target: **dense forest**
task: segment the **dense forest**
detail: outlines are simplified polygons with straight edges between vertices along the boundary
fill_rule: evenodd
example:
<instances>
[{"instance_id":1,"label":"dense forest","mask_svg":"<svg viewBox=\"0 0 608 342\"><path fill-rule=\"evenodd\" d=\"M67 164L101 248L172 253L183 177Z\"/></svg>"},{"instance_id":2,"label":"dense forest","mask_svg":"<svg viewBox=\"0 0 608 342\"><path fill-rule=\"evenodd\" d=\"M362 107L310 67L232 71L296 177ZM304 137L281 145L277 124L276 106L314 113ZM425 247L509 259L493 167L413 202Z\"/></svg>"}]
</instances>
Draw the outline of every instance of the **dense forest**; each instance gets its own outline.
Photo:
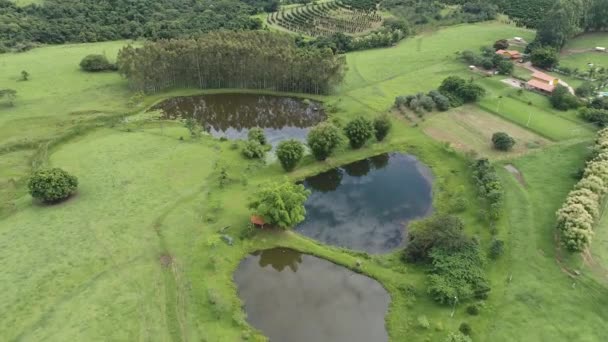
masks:
<instances>
[{"instance_id":1,"label":"dense forest","mask_svg":"<svg viewBox=\"0 0 608 342\"><path fill-rule=\"evenodd\" d=\"M308 48L297 48L292 35L262 31L220 31L203 35L195 39L182 39L162 40L147 43L142 47L126 46L118 53L117 63L120 73L128 79L131 87L136 90L152 93L175 87L269 89L283 91L323 94L330 92L333 86L339 83L343 78L345 66L345 57L335 55L330 49Z\"/></svg>"},{"instance_id":2,"label":"dense forest","mask_svg":"<svg viewBox=\"0 0 608 342\"><path fill-rule=\"evenodd\" d=\"M40 5L34 4L19 8L11 0L0 0L0 51L11 49L26 49L29 44L36 43L55 44L69 42L89 42L137 38L162 39L189 36L221 29L237 30L261 28L262 21L250 16L256 12L276 6L276 1L264 0L131 0L46 0Z\"/></svg>"},{"instance_id":3,"label":"dense forest","mask_svg":"<svg viewBox=\"0 0 608 342\"><path fill-rule=\"evenodd\" d=\"M564 46L567 40L580 33L594 31L603 31L608 30L608 0L555 0L549 11L545 13L542 20L537 24L537 36L535 42L530 48L539 45L548 45L559 49Z\"/></svg>"}]
</instances>

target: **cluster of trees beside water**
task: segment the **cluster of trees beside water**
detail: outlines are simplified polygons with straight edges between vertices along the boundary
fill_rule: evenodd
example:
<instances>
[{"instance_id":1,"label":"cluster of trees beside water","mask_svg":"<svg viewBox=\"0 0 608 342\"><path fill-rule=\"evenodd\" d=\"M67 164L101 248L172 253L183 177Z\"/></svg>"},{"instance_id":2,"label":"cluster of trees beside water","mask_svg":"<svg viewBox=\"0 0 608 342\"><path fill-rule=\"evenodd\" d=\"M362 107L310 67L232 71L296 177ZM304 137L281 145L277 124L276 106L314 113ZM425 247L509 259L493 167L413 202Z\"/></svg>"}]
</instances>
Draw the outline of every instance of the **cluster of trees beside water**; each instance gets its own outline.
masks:
<instances>
[{"instance_id":1,"label":"cluster of trees beside water","mask_svg":"<svg viewBox=\"0 0 608 342\"><path fill-rule=\"evenodd\" d=\"M202 33L223 29L232 30L242 30L259 29L262 25L261 19L250 17L261 9L273 9L267 5L271 0L132 0L128 1L106 0L46 0L41 4L33 4L22 7L17 6L10 0L0 0L0 51L15 50L23 50L36 43L57 44L68 42L91 42L145 37L151 39L163 39L196 35Z\"/></svg>"},{"instance_id":2,"label":"cluster of trees beside water","mask_svg":"<svg viewBox=\"0 0 608 342\"><path fill-rule=\"evenodd\" d=\"M342 80L346 63L344 57L336 55L329 49L311 48L297 48L292 35L262 31L243 31L237 32L221 31L207 34L194 39L160 40L156 42L149 42L140 47L126 46L118 52L117 65L121 74L127 78L131 87L136 90L152 93L175 87L271 89L281 91L321 94L329 93L333 87Z\"/></svg>"}]
</instances>

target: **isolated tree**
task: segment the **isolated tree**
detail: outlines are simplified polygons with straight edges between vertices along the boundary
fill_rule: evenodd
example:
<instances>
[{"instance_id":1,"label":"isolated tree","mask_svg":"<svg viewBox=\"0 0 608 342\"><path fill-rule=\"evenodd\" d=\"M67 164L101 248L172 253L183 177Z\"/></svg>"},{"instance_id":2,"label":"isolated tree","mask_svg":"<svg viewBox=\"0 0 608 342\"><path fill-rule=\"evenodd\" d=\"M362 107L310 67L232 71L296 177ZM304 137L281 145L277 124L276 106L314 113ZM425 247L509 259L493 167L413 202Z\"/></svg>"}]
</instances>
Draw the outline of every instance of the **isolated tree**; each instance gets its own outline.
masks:
<instances>
[{"instance_id":1,"label":"isolated tree","mask_svg":"<svg viewBox=\"0 0 608 342\"><path fill-rule=\"evenodd\" d=\"M251 128L248 132L248 139L250 140L254 140L258 141L261 145L265 145L267 141L266 137L264 133L264 130L258 127L253 127L255 128Z\"/></svg>"},{"instance_id":2,"label":"isolated tree","mask_svg":"<svg viewBox=\"0 0 608 342\"><path fill-rule=\"evenodd\" d=\"M30 74L25 70L21 71L21 80L23 81L27 81L29 78Z\"/></svg>"},{"instance_id":3,"label":"isolated tree","mask_svg":"<svg viewBox=\"0 0 608 342\"><path fill-rule=\"evenodd\" d=\"M310 193L303 185L291 183L288 180L280 183L275 182L263 185L253 196L249 203L249 207L255 215L261 216L267 223L285 229L293 227L304 220L306 212L304 205Z\"/></svg>"},{"instance_id":4,"label":"isolated tree","mask_svg":"<svg viewBox=\"0 0 608 342\"><path fill-rule=\"evenodd\" d=\"M323 123L313 128L309 133L307 139L307 143L315 159L322 161L326 159L339 144L341 140L338 128L329 123Z\"/></svg>"},{"instance_id":5,"label":"isolated tree","mask_svg":"<svg viewBox=\"0 0 608 342\"><path fill-rule=\"evenodd\" d=\"M533 65L542 68L546 69L550 69L557 65L559 61L558 53L556 49L551 47L539 47L532 50L530 58Z\"/></svg>"},{"instance_id":6,"label":"isolated tree","mask_svg":"<svg viewBox=\"0 0 608 342\"><path fill-rule=\"evenodd\" d=\"M349 141L352 148L357 149L362 147L368 139L370 139L374 132L373 125L371 121L363 117L357 117L349 122L344 128L344 132Z\"/></svg>"},{"instance_id":7,"label":"isolated tree","mask_svg":"<svg viewBox=\"0 0 608 342\"><path fill-rule=\"evenodd\" d=\"M380 116L375 118L373 123L374 127L374 133L377 140L378 141L383 141L384 139L388 134L392 126L392 124L389 116L385 114L385 115Z\"/></svg>"},{"instance_id":8,"label":"isolated tree","mask_svg":"<svg viewBox=\"0 0 608 342\"><path fill-rule=\"evenodd\" d=\"M28 184L29 193L32 197L40 200L46 203L55 203L67 198L75 192L78 185L78 181L76 177L59 168L54 168L50 169L42 169L35 172L30 178Z\"/></svg>"},{"instance_id":9,"label":"isolated tree","mask_svg":"<svg viewBox=\"0 0 608 342\"><path fill-rule=\"evenodd\" d=\"M515 142L515 140L510 136L506 133L502 132L497 132L493 134L492 138L492 142L495 148L502 151L508 151L514 146Z\"/></svg>"},{"instance_id":10,"label":"isolated tree","mask_svg":"<svg viewBox=\"0 0 608 342\"><path fill-rule=\"evenodd\" d=\"M92 72L97 72L110 70L114 70L115 66L111 63L110 63L105 55L95 54L91 54L83 58L80 63L80 68L85 71Z\"/></svg>"},{"instance_id":11,"label":"isolated tree","mask_svg":"<svg viewBox=\"0 0 608 342\"><path fill-rule=\"evenodd\" d=\"M0 89L0 100L1 100L7 103L8 105L13 106L17 95L17 91L13 89Z\"/></svg>"},{"instance_id":12,"label":"isolated tree","mask_svg":"<svg viewBox=\"0 0 608 342\"><path fill-rule=\"evenodd\" d=\"M495 50L504 50L508 48L509 47L509 43L508 40L504 39L500 39L495 42L493 46Z\"/></svg>"},{"instance_id":13,"label":"isolated tree","mask_svg":"<svg viewBox=\"0 0 608 342\"><path fill-rule=\"evenodd\" d=\"M276 152L277 157L285 171L292 171L297 165L301 160L304 154L304 148L302 143L296 140L290 139L291 140L282 141L278 146Z\"/></svg>"}]
</instances>

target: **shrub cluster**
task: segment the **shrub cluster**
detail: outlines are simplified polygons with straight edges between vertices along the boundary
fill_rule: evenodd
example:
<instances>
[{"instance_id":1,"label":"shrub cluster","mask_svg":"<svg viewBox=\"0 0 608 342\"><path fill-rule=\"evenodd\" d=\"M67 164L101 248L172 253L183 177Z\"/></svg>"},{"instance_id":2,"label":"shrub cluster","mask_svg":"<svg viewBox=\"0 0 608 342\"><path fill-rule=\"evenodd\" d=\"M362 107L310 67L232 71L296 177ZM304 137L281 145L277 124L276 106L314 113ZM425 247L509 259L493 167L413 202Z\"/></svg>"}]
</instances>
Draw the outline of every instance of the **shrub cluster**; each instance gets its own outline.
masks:
<instances>
[{"instance_id":1,"label":"shrub cluster","mask_svg":"<svg viewBox=\"0 0 608 342\"><path fill-rule=\"evenodd\" d=\"M490 47L481 47L481 55L469 50L462 51L462 58L467 64L476 66L480 66L484 69L488 70L492 70L496 69L500 74L507 75L512 74L514 67L513 63L509 60L500 55L496 54L494 49Z\"/></svg>"},{"instance_id":2,"label":"shrub cluster","mask_svg":"<svg viewBox=\"0 0 608 342\"><path fill-rule=\"evenodd\" d=\"M472 298L484 298L490 289L485 278L483 267L485 261L480 251L478 243L466 236L463 230L464 225L460 219L451 215L437 215L413 225L408 238L408 244L402 256L405 261L409 262L422 263L430 265L429 285L427 291L435 301L444 304L453 304L456 299L460 301Z\"/></svg>"},{"instance_id":3,"label":"shrub cluster","mask_svg":"<svg viewBox=\"0 0 608 342\"><path fill-rule=\"evenodd\" d=\"M428 94L420 93L414 95L398 96L395 100L395 107L399 109L405 107L409 108L420 115L425 111L430 112L436 109L440 111L447 111L450 107L450 100L445 96L436 90L431 90Z\"/></svg>"},{"instance_id":4,"label":"shrub cluster","mask_svg":"<svg viewBox=\"0 0 608 342\"><path fill-rule=\"evenodd\" d=\"M601 127L605 127L608 123L608 110L604 109L599 109L586 107L579 110L579 116L586 121L591 122Z\"/></svg>"},{"instance_id":5,"label":"shrub cluster","mask_svg":"<svg viewBox=\"0 0 608 342\"><path fill-rule=\"evenodd\" d=\"M449 98L452 106L456 107L466 103L470 103L475 102L485 95L485 90L480 86L474 83L472 80L468 82L462 78L457 76L448 76L442 83L438 90L442 94Z\"/></svg>"},{"instance_id":6,"label":"shrub cluster","mask_svg":"<svg viewBox=\"0 0 608 342\"><path fill-rule=\"evenodd\" d=\"M82 59L79 65L82 70L90 72L98 72L105 71L118 70L115 64L110 63L105 55L92 54L88 55Z\"/></svg>"},{"instance_id":7,"label":"shrub cluster","mask_svg":"<svg viewBox=\"0 0 608 342\"><path fill-rule=\"evenodd\" d=\"M65 199L71 195L76 191L78 185L78 181L76 177L59 168L54 168L50 169L44 169L36 171L30 178L28 184L29 193L30 193L32 197L40 200L45 203L55 203Z\"/></svg>"},{"instance_id":8,"label":"shrub cluster","mask_svg":"<svg viewBox=\"0 0 608 342\"><path fill-rule=\"evenodd\" d=\"M572 95L566 87L558 84L554 91L550 97L550 101L553 107L559 110L565 111L571 109L575 109L580 107L581 103L578 98L574 95Z\"/></svg>"},{"instance_id":9,"label":"shrub cluster","mask_svg":"<svg viewBox=\"0 0 608 342\"><path fill-rule=\"evenodd\" d=\"M585 120L593 123L601 127L605 127L608 123L608 97L596 97L587 104L587 107L580 109L579 116Z\"/></svg>"},{"instance_id":10,"label":"shrub cluster","mask_svg":"<svg viewBox=\"0 0 608 342\"><path fill-rule=\"evenodd\" d=\"M248 139L242 151L243 156L249 159L260 159L264 158L265 154L271 147L266 144L267 140L262 129L257 127L249 129L248 135Z\"/></svg>"},{"instance_id":11,"label":"shrub cluster","mask_svg":"<svg viewBox=\"0 0 608 342\"><path fill-rule=\"evenodd\" d=\"M575 252L580 252L590 245L593 234L593 228L600 214L600 207L607 190L608 178L608 129L604 129L598 132L598 137L596 143L596 155L587 163L583 173L583 177L569 194L561 208L557 212L557 228L560 229L562 241L568 250Z\"/></svg>"},{"instance_id":12,"label":"shrub cluster","mask_svg":"<svg viewBox=\"0 0 608 342\"><path fill-rule=\"evenodd\" d=\"M514 139L506 133L504 132L497 132L493 134L492 138L492 142L495 148L502 151L509 151L515 144L516 143Z\"/></svg>"},{"instance_id":13,"label":"shrub cluster","mask_svg":"<svg viewBox=\"0 0 608 342\"><path fill-rule=\"evenodd\" d=\"M480 196L486 201L488 208L488 216L491 221L496 221L500 216L503 199L503 189L495 169L490 163L487 158L481 158L473 161L472 168L473 176Z\"/></svg>"}]
</instances>

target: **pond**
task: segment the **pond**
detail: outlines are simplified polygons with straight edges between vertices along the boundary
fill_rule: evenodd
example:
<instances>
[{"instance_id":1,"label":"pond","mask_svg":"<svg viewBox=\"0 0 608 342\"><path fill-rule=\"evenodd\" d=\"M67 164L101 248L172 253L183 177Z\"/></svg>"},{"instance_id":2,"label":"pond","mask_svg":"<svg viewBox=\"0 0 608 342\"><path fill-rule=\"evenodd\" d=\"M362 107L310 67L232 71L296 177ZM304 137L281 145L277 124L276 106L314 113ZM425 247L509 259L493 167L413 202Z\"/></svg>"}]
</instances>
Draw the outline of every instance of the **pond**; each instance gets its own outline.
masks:
<instances>
[{"instance_id":1,"label":"pond","mask_svg":"<svg viewBox=\"0 0 608 342\"><path fill-rule=\"evenodd\" d=\"M244 303L249 323L267 336L272 341L308 342L313 341L351 342L388 341L384 318L387 313L390 297L385 289L375 280L323 259L285 248L275 248L257 252L244 259L239 266L234 276L240 296Z\"/></svg>"},{"instance_id":2,"label":"pond","mask_svg":"<svg viewBox=\"0 0 608 342\"><path fill-rule=\"evenodd\" d=\"M405 228L409 221L429 215L432 211L432 178L430 169L411 155L396 153L388 153L365 159L307 178L302 184L312 192L305 205L307 213L305 221L296 227L296 231L324 243L372 253L385 253L403 245L406 235Z\"/></svg>"},{"instance_id":3,"label":"pond","mask_svg":"<svg viewBox=\"0 0 608 342\"><path fill-rule=\"evenodd\" d=\"M310 128L325 119L326 115L319 102L289 97L253 94L223 93L221 94L213 94L172 98L161 102L150 109L153 110L161 110L167 118L171 119L192 117L196 118L211 135L218 138L223 137L233 140L247 138L248 129L255 127L263 128L270 144L274 146L284 139L295 139L304 141Z\"/></svg>"}]
</instances>

